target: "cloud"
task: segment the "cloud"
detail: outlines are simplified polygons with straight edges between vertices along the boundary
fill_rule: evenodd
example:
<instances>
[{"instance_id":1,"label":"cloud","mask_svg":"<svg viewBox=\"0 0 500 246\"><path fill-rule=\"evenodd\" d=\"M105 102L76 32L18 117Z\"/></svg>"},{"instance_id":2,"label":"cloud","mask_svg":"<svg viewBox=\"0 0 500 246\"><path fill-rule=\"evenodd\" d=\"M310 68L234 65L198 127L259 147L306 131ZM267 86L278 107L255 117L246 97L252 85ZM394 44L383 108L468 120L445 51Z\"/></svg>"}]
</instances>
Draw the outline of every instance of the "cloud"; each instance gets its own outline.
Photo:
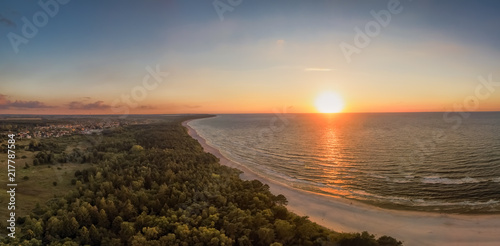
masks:
<instances>
[{"instance_id":1,"label":"cloud","mask_svg":"<svg viewBox=\"0 0 500 246\"><path fill-rule=\"evenodd\" d=\"M0 16L0 23L4 23L6 26L11 27L16 27L16 24L11 20L2 16L1 14Z\"/></svg>"},{"instance_id":2,"label":"cloud","mask_svg":"<svg viewBox=\"0 0 500 246\"><path fill-rule=\"evenodd\" d=\"M187 108L191 108L191 109L195 108L199 108L202 106L200 105L183 105L183 107Z\"/></svg>"},{"instance_id":3,"label":"cloud","mask_svg":"<svg viewBox=\"0 0 500 246\"><path fill-rule=\"evenodd\" d=\"M2 94L0 94L0 105L3 105L7 103L7 96Z\"/></svg>"},{"instance_id":4,"label":"cloud","mask_svg":"<svg viewBox=\"0 0 500 246\"><path fill-rule=\"evenodd\" d=\"M0 94L0 109L19 108L54 108L54 106L50 106L46 105L42 102L38 101L27 101L17 100L13 102L9 100L8 100L6 95Z\"/></svg>"},{"instance_id":5,"label":"cloud","mask_svg":"<svg viewBox=\"0 0 500 246\"><path fill-rule=\"evenodd\" d=\"M285 44L285 40L279 39L281 40L277 40L276 43L279 47L281 47Z\"/></svg>"},{"instance_id":6,"label":"cloud","mask_svg":"<svg viewBox=\"0 0 500 246\"><path fill-rule=\"evenodd\" d=\"M37 101L24 101L16 100L15 102L11 102L9 105L10 107L25 108L53 108L53 106L49 106L44 104L43 102Z\"/></svg>"},{"instance_id":7,"label":"cloud","mask_svg":"<svg viewBox=\"0 0 500 246\"><path fill-rule=\"evenodd\" d=\"M328 68L305 68L304 71L314 71L325 72L332 71L332 69Z\"/></svg>"},{"instance_id":8,"label":"cloud","mask_svg":"<svg viewBox=\"0 0 500 246\"><path fill-rule=\"evenodd\" d=\"M68 104L68 108L74 110L98 110L107 109L111 108L111 106L106 104L105 105L103 101L97 101L93 103L87 103L75 101L73 101Z\"/></svg>"},{"instance_id":9,"label":"cloud","mask_svg":"<svg viewBox=\"0 0 500 246\"><path fill-rule=\"evenodd\" d=\"M157 107L149 105L143 105L138 107L140 109L156 109Z\"/></svg>"}]
</instances>

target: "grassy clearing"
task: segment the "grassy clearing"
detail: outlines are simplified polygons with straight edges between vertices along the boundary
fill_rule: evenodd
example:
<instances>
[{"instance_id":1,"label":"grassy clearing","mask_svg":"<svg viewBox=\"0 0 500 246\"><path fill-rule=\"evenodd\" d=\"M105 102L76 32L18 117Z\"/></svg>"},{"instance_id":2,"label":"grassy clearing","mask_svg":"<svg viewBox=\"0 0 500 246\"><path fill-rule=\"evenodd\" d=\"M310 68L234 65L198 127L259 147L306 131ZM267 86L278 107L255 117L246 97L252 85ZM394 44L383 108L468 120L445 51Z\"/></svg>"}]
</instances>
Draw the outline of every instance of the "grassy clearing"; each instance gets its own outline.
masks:
<instances>
[{"instance_id":1,"label":"grassy clearing","mask_svg":"<svg viewBox=\"0 0 500 246\"><path fill-rule=\"evenodd\" d=\"M43 204L52 198L62 196L75 187L70 183L74 176L75 171L82 170L91 166L93 164L78 164L68 163L64 164L44 165L33 166L33 157L39 152L32 152L17 148L16 151L16 182L18 185L16 189L16 217L27 216L37 203ZM1 189L0 196L0 221L4 222L7 218L9 213L7 206L8 206L10 196L7 192L7 154L0 152L0 162L1 166L0 175L0 185ZM16 141L16 146L29 145L29 140ZM26 162L30 168L25 168ZM84 147L82 146L71 146L74 147ZM68 151L73 149L68 147ZM28 180L23 178L28 176ZM57 181L57 185L53 184Z\"/></svg>"}]
</instances>

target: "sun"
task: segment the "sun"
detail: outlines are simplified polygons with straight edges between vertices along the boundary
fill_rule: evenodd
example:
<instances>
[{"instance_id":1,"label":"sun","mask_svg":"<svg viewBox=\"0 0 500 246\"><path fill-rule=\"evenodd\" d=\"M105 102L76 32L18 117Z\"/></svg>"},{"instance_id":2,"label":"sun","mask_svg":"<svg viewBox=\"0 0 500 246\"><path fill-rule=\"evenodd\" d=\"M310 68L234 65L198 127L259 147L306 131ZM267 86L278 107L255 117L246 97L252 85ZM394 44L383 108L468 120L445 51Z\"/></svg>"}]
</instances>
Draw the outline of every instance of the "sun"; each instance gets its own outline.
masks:
<instances>
[{"instance_id":1,"label":"sun","mask_svg":"<svg viewBox=\"0 0 500 246\"><path fill-rule=\"evenodd\" d=\"M315 101L315 106L317 110L321 113L338 113L342 111L344 107L344 103L341 96L337 93L331 92L327 91L329 92L323 92L319 94Z\"/></svg>"}]
</instances>

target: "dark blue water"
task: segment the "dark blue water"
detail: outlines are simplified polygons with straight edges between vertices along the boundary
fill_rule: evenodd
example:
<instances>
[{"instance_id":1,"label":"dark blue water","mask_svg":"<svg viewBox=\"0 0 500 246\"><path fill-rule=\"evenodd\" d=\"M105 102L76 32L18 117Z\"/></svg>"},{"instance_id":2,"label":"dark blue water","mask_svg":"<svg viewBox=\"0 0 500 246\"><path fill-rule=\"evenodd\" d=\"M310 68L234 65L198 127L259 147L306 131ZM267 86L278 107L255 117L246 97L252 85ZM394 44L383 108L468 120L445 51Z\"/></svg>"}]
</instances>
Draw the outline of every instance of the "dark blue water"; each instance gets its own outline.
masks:
<instances>
[{"instance_id":1,"label":"dark blue water","mask_svg":"<svg viewBox=\"0 0 500 246\"><path fill-rule=\"evenodd\" d=\"M468 115L436 113L345 114L304 114L222 115L212 118L196 120L189 123L209 144L221 150L223 155L263 175L296 188L333 196L349 198L385 208L457 213L500 213L500 113L483 112Z\"/></svg>"}]
</instances>

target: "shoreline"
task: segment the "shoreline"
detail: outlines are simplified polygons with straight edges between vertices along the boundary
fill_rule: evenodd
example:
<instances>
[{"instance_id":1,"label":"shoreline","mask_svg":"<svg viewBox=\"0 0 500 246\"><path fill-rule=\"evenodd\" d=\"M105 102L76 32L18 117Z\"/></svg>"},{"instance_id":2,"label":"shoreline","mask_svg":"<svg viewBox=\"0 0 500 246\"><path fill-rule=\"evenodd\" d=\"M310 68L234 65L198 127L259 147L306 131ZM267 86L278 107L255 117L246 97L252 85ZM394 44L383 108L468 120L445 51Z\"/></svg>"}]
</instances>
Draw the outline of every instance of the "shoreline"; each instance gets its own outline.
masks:
<instances>
[{"instance_id":1,"label":"shoreline","mask_svg":"<svg viewBox=\"0 0 500 246\"><path fill-rule=\"evenodd\" d=\"M338 232L359 232L366 231L377 236L387 235L402 241L404 245L482 245L487 246L500 244L500 215L467 215L441 214L426 212L392 210L384 209L345 199L332 197L296 189L262 176L252 171L243 165L234 162L225 157L219 150L211 146L192 128L187 124L193 119L182 122L182 126L186 127L188 134L199 142L205 151L211 153L220 159L220 164L241 170L240 178L246 180L256 179L270 186L270 190L274 195L282 194L288 199L288 210L302 216L308 216L311 221Z\"/></svg>"}]
</instances>

